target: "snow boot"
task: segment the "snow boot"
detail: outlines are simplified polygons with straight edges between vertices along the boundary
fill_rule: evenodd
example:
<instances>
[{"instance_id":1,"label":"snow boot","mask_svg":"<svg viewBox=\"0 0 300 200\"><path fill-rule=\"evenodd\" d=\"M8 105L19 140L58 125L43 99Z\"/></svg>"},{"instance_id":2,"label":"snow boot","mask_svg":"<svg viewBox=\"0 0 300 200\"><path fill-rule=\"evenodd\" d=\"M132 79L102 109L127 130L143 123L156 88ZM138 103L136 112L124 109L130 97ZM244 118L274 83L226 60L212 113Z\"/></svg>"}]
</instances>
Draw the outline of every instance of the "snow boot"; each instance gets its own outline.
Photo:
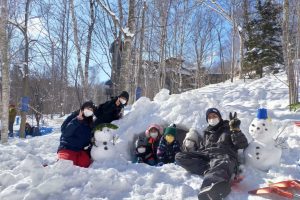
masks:
<instances>
[{"instance_id":1,"label":"snow boot","mask_svg":"<svg viewBox=\"0 0 300 200\"><path fill-rule=\"evenodd\" d=\"M198 195L198 199L201 200L221 200L225 198L231 191L231 187L229 183L225 181L221 181L223 182L220 182L213 184L210 186L203 188Z\"/></svg>"}]
</instances>

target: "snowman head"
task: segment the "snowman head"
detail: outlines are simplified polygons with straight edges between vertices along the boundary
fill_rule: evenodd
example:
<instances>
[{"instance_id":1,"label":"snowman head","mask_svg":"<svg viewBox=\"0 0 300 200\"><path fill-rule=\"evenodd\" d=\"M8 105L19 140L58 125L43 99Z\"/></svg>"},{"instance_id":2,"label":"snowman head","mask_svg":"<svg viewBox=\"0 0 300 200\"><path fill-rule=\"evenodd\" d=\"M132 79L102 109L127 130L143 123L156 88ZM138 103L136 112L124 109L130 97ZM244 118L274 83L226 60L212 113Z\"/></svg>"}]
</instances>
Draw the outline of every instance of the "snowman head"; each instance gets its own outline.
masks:
<instances>
[{"instance_id":1,"label":"snowman head","mask_svg":"<svg viewBox=\"0 0 300 200\"><path fill-rule=\"evenodd\" d=\"M273 136L272 125L271 121L268 118L266 109L262 108L263 109L259 109L258 112L257 118L254 119L251 123L249 127L249 132L250 134L255 140L263 142L268 142L272 140Z\"/></svg>"},{"instance_id":2,"label":"snowman head","mask_svg":"<svg viewBox=\"0 0 300 200\"><path fill-rule=\"evenodd\" d=\"M101 124L97 126L94 130L94 136L96 141L104 141L108 142L112 140L113 138L114 133L113 132L119 127L113 124Z\"/></svg>"}]
</instances>

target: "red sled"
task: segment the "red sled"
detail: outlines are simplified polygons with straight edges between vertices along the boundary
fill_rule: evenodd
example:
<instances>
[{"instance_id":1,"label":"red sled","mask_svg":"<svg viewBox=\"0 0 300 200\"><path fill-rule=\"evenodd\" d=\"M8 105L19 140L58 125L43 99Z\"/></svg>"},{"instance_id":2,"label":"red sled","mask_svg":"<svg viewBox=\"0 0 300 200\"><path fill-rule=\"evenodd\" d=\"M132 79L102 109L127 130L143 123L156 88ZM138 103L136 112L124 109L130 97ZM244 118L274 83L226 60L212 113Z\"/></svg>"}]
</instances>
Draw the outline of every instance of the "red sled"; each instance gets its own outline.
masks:
<instances>
[{"instance_id":1,"label":"red sled","mask_svg":"<svg viewBox=\"0 0 300 200\"><path fill-rule=\"evenodd\" d=\"M296 121L294 122L295 126L296 126L300 127L300 121Z\"/></svg>"},{"instance_id":2,"label":"red sled","mask_svg":"<svg viewBox=\"0 0 300 200\"><path fill-rule=\"evenodd\" d=\"M297 190L299 190L300 193L300 181L296 180L287 180L289 181L284 181L275 183L271 183L268 187L260 188L247 192L250 194L255 195L274 194L291 199L300 199L300 195L295 193L293 193L290 191L288 191L292 189Z\"/></svg>"}]
</instances>

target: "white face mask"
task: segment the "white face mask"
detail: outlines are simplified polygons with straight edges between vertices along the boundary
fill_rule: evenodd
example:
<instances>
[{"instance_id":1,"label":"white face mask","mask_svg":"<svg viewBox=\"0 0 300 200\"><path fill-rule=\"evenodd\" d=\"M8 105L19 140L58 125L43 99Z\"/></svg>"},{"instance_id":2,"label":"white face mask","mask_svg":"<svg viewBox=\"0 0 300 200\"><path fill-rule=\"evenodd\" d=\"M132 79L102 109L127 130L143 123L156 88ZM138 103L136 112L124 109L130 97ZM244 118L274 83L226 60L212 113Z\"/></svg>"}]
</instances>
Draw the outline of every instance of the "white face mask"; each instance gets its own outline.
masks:
<instances>
[{"instance_id":1,"label":"white face mask","mask_svg":"<svg viewBox=\"0 0 300 200\"><path fill-rule=\"evenodd\" d=\"M152 138L156 138L158 136L158 132L150 132L150 137Z\"/></svg>"},{"instance_id":2,"label":"white face mask","mask_svg":"<svg viewBox=\"0 0 300 200\"><path fill-rule=\"evenodd\" d=\"M190 140L186 140L185 142L185 146L189 149L190 149L194 148L195 144L195 142Z\"/></svg>"},{"instance_id":3,"label":"white face mask","mask_svg":"<svg viewBox=\"0 0 300 200\"><path fill-rule=\"evenodd\" d=\"M213 119L208 119L208 124L212 126L218 125L217 124L221 121L217 118L211 118Z\"/></svg>"},{"instance_id":4,"label":"white face mask","mask_svg":"<svg viewBox=\"0 0 300 200\"><path fill-rule=\"evenodd\" d=\"M125 105L127 101L125 99L119 98L121 104L124 105Z\"/></svg>"},{"instance_id":5,"label":"white face mask","mask_svg":"<svg viewBox=\"0 0 300 200\"><path fill-rule=\"evenodd\" d=\"M138 153L145 153L146 149L145 147L140 147L137 149Z\"/></svg>"},{"instance_id":6,"label":"white face mask","mask_svg":"<svg viewBox=\"0 0 300 200\"><path fill-rule=\"evenodd\" d=\"M88 109L84 109L83 113L85 117L88 117L93 116L94 113L92 113L94 112Z\"/></svg>"}]
</instances>

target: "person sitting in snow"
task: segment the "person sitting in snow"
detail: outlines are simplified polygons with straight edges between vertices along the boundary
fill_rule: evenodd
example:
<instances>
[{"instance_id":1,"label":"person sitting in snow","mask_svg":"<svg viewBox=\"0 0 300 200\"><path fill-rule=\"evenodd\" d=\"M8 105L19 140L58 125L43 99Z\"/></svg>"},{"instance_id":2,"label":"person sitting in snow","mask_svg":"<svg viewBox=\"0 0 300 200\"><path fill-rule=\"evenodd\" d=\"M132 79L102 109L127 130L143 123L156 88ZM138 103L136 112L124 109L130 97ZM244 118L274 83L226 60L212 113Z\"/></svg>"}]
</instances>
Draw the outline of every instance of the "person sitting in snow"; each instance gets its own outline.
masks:
<instances>
[{"instance_id":1,"label":"person sitting in snow","mask_svg":"<svg viewBox=\"0 0 300 200\"><path fill-rule=\"evenodd\" d=\"M136 141L135 142L135 154L137 159L137 163L144 163L148 164L152 166L156 164L152 150L150 145L148 145L147 138L145 137L138 137Z\"/></svg>"},{"instance_id":2,"label":"person sitting in snow","mask_svg":"<svg viewBox=\"0 0 300 200\"><path fill-rule=\"evenodd\" d=\"M237 150L246 148L248 144L247 138L245 136L241 131L239 127L241 122L236 116L233 118L230 112L230 122L227 120L223 120L219 110L215 108L209 108L206 113L206 120L209 125L204 131L204 135L200 149L196 152L181 152L176 155L176 163L184 168L193 174L204 175L203 180L198 197L199 200L207 200L211 199L216 200L220 200L226 197L231 192L230 181L238 166L238 154Z\"/></svg>"},{"instance_id":3,"label":"person sitting in snow","mask_svg":"<svg viewBox=\"0 0 300 200\"><path fill-rule=\"evenodd\" d=\"M96 110L95 113L96 119L94 123L94 126L96 126L103 123L111 123L112 121L120 119L122 117L122 113L123 109L127 104L129 99L129 95L128 92L124 91L120 94L120 95L111 99L111 100L99 105Z\"/></svg>"},{"instance_id":4,"label":"person sitting in snow","mask_svg":"<svg viewBox=\"0 0 300 200\"><path fill-rule=\"evenodd\" d=\"M164 133L160 140L159 147L158 145L157 151L158 165L160 166L164 164L170 163L174 163L175 161L175 157L176 153L180 152L180 146L179 142L175 139L176 133L176 125L174 124L170 126L166 128L165 127Z\"/></svg>"},{"instance_id":5,"label":"person sitting in snow","mask_svg":"<svg viewBox=\"0 0 300 200\"><path fill-rule=\"evenodd\" d=\"M67 118L63 124L61 128L62 134L60 138L60 144L57 151L58 155L58 159L70 160L73 161L73 164L82 167L89 167L92 161L88 152L85 148L90 146L92 135L93 114L95 110L94 102L90 101L86 101L81 107L78 116L77 116L70 120Z\"/></svg>"},{"instance_id":6,"label":"person sitting in snow","mask_svg":"<svg viewBox=\"0 0 300 200\"><path fill-rule=\"evenodd\" d=\"M184 152L192 152L197 151L200 147L200 141L201 139L196 129L192 128L191 127L189 131L186 135L184 141L183 139L182 150Z\"/></svg>"},{"instance_id":7,"label":"person sitting in snow","mask_svg":"<svg viewBox=\"0 0 300 200\"><path fill-rule=\"evenodd\" d=\"M157 163L157 150L160 140L161 136L163 133L163 128L157 124L151 124L147 129L145 132L145 135L148 139L148 144L151 148L151 150L154 156L155 162L156 165Z\"/></svg>"}]
</instances>

